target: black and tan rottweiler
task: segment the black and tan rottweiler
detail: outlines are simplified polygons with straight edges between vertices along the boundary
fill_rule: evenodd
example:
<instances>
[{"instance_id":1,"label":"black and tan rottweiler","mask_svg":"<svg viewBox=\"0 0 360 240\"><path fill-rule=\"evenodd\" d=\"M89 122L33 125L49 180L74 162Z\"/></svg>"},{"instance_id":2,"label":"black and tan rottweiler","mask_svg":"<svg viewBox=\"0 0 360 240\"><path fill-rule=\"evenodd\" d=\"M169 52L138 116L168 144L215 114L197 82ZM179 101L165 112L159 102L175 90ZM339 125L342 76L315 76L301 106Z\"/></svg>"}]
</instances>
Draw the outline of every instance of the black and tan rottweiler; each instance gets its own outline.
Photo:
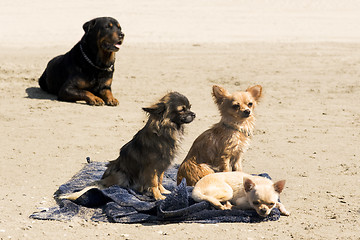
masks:
<instances>
[{"instance_id":1,"label":"black and tan rottweiler","mask_svg":"<svg viewBox=\"0 0 360 240\"><path fill-rule=\"evenodd\" d=\"M59 100L72 102L83 101L90 105L105 105L115 106L119 104L118 100L114 98L111 91L111 87L114 70L115 55L123 41L124 37L120 25L116 19L109 17L100 17L86 22L83 26L85 33L80 41L67 53L56 57L51 60L39 80L39 84L42 89L50 93L57 95Z\"/></svg>"}]
</instances>

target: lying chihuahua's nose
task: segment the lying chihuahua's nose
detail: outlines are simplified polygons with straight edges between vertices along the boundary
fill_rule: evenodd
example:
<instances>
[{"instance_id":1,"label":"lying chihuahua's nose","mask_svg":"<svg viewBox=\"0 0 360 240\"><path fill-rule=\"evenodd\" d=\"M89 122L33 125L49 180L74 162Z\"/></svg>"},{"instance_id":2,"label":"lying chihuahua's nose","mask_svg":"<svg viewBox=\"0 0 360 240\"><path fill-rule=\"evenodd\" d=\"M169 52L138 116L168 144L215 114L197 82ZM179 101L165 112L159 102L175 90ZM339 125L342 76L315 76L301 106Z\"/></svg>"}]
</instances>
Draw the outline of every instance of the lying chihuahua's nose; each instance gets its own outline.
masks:
<instances>
[{"instance_id":1,"label":"lying chihuahua's nose","mask_svg":"<svg viewBox=\"0 0 360 240\"><path fill-rule=\"evenodd\" d=\"M260 209L259 211L261 215L265 215L266 213L266 209L262 208L264 209Z\"/></svg>"},{"instance_id":2,"label":"lying chihuahua's nose","mask_svg":"<svg viewBox=\"0 0 360 240\"><path fill-rule=\"evenodd\" d=\"M266 214L267 210L264 208L263 208L259 210L260 214L262 214L262 215Z\"/></svg>"},{"instance_id":3,"label":"lying chihuahua's nose","mask_svg":"<svg viewBox=\"0 0 360 240\"><path fill-rule=\"evenodd\" d=\"M250 114L250 110L248 109L244 110L243 112L245 116L249 116Z\"/></svg>"}]
</instances>

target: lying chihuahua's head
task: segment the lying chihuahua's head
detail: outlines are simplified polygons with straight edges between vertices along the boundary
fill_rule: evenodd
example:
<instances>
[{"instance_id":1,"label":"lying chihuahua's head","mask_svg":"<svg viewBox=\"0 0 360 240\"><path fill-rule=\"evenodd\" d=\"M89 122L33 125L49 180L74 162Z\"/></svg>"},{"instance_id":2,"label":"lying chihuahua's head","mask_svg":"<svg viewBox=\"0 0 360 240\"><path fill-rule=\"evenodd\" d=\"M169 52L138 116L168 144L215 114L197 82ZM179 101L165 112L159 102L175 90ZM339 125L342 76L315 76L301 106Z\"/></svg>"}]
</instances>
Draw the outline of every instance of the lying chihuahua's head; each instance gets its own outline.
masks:
<instances>
[{"instance_id":1,"label":"lying chihuahua's head","mask_svg":"<svg viewBox=\"0 0 360 240\"><path fill-rule=\"evenodd\" d=\"M270 180L265 178L259 181L253 181L245 177L243 182L245 191L247 196L246 197L249 203L256 211L260 216L265 217L269 215L272 210L277 204L279 198L279 194L281 193L284 188L285 184L285 180L277 181L279 182L274 183Z\"/></svg>"},{"instance_id":2,"label":"lying chihuahua's head","mask_svg":"<svg viewBox=\"0 0 360 240\"><path fill-rule=\"evenodd\" d=\"M216 104L217 104L223 118L227 118L228 121L237 122L241 121L251 116L259 98L261 97L262 93L262 88L260 85L256 85L247 89L245 92L236 92L231 94L225 89L219 86L215 85L213 87L213 96Z\"/></svg>"}]
</instances>

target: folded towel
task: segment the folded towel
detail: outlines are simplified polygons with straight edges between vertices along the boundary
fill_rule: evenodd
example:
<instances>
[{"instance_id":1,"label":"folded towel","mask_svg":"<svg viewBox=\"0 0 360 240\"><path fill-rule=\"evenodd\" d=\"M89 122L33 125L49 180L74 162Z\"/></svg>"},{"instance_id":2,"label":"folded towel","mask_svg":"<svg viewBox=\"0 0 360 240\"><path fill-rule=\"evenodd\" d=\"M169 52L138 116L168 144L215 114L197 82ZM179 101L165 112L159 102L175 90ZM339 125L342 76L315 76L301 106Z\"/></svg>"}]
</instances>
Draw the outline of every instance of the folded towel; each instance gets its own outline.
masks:
<instances>
[{"instance_id":1,"label":"folded towel","mask_svg":"<svg viewBox=\"0 0 360 240\"><path fill-rule=\"evenodd\" d=\"M136 223L153 222L151 223L172 222L196 222L207 223L230 222L246 222L251 223L265 221L274 221L280 219L280 213L278 209L274 208L270 215L264 218L259 216L255 210L218 210L213 207L207 201L199 202L195 202L191 197L191 192L193 187L186 186L185 179L176 187L176 175L178 166L173 166L164 173L163 186L172 192L163 200L155 201L152 197L144 195L133 190L117 186L113 186L102 190L94 188L84 194L74 202L64 199L58 199L60 195L78 191L82 189L91 183L100 179L106 168L106 163L100 162L90 162L82 170L72 177L72 179L60 186L58 190L54 193L54 197L58 205L42 211L33 213L30 217L35 219L46 220L69 220L76 217L99 222ZM260 174L260 176L271 178L266 174Z\"/></svg>"}]
</instances>

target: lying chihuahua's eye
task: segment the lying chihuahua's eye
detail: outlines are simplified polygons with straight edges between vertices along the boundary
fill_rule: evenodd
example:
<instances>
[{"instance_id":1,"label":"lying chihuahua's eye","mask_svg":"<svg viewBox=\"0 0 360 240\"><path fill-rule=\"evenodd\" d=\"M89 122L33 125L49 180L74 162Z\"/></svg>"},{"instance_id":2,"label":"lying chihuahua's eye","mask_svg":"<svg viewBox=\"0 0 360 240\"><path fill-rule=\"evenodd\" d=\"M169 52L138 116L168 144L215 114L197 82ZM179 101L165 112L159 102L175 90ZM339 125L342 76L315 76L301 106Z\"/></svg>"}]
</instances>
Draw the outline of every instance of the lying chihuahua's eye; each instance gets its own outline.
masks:
<instances>
[{"instance_id":1,"label":"lying chihuahua's eye","mask_svg":"<svg viewBox=\"0 0 360 240\"><path fill-rule=\"evenodd\" d=\"M259 201L255 201L254 200L253 205L259 205L261 203Z\"/></svg>"},{"instance_id":2,"label":"lying chihuahua's eye","mask_svg":"<svg viewBox=\"0 0 360 240\"><path fill-rule=\"evenodd\" d=\"M269 203L267 204L269 208L270 206L270 208L274 206L276 204L274 203Z\"/></svg>"},{"instance_id":3,"label":"lying chihuahua's eye","mask_svg":"<svg viewBox=\"0 0 360 240\"><path fill-rule=\"evenodd\" d=\"M240 105L239 104L236 104L232 105L232 108L236 110L239 110L240 109Z\"/></svg>"},{"instance_id":4,"label":"lying chihuahua's eye","mask_svg":"<svg viewBox=\"0 0 360 240\"><path fill-rule=\"evenodd\" d=\"M253 105L253 103L251 101L249 104L248 102L248 107L252 107Z\"/></svg>"}]
</instances>

